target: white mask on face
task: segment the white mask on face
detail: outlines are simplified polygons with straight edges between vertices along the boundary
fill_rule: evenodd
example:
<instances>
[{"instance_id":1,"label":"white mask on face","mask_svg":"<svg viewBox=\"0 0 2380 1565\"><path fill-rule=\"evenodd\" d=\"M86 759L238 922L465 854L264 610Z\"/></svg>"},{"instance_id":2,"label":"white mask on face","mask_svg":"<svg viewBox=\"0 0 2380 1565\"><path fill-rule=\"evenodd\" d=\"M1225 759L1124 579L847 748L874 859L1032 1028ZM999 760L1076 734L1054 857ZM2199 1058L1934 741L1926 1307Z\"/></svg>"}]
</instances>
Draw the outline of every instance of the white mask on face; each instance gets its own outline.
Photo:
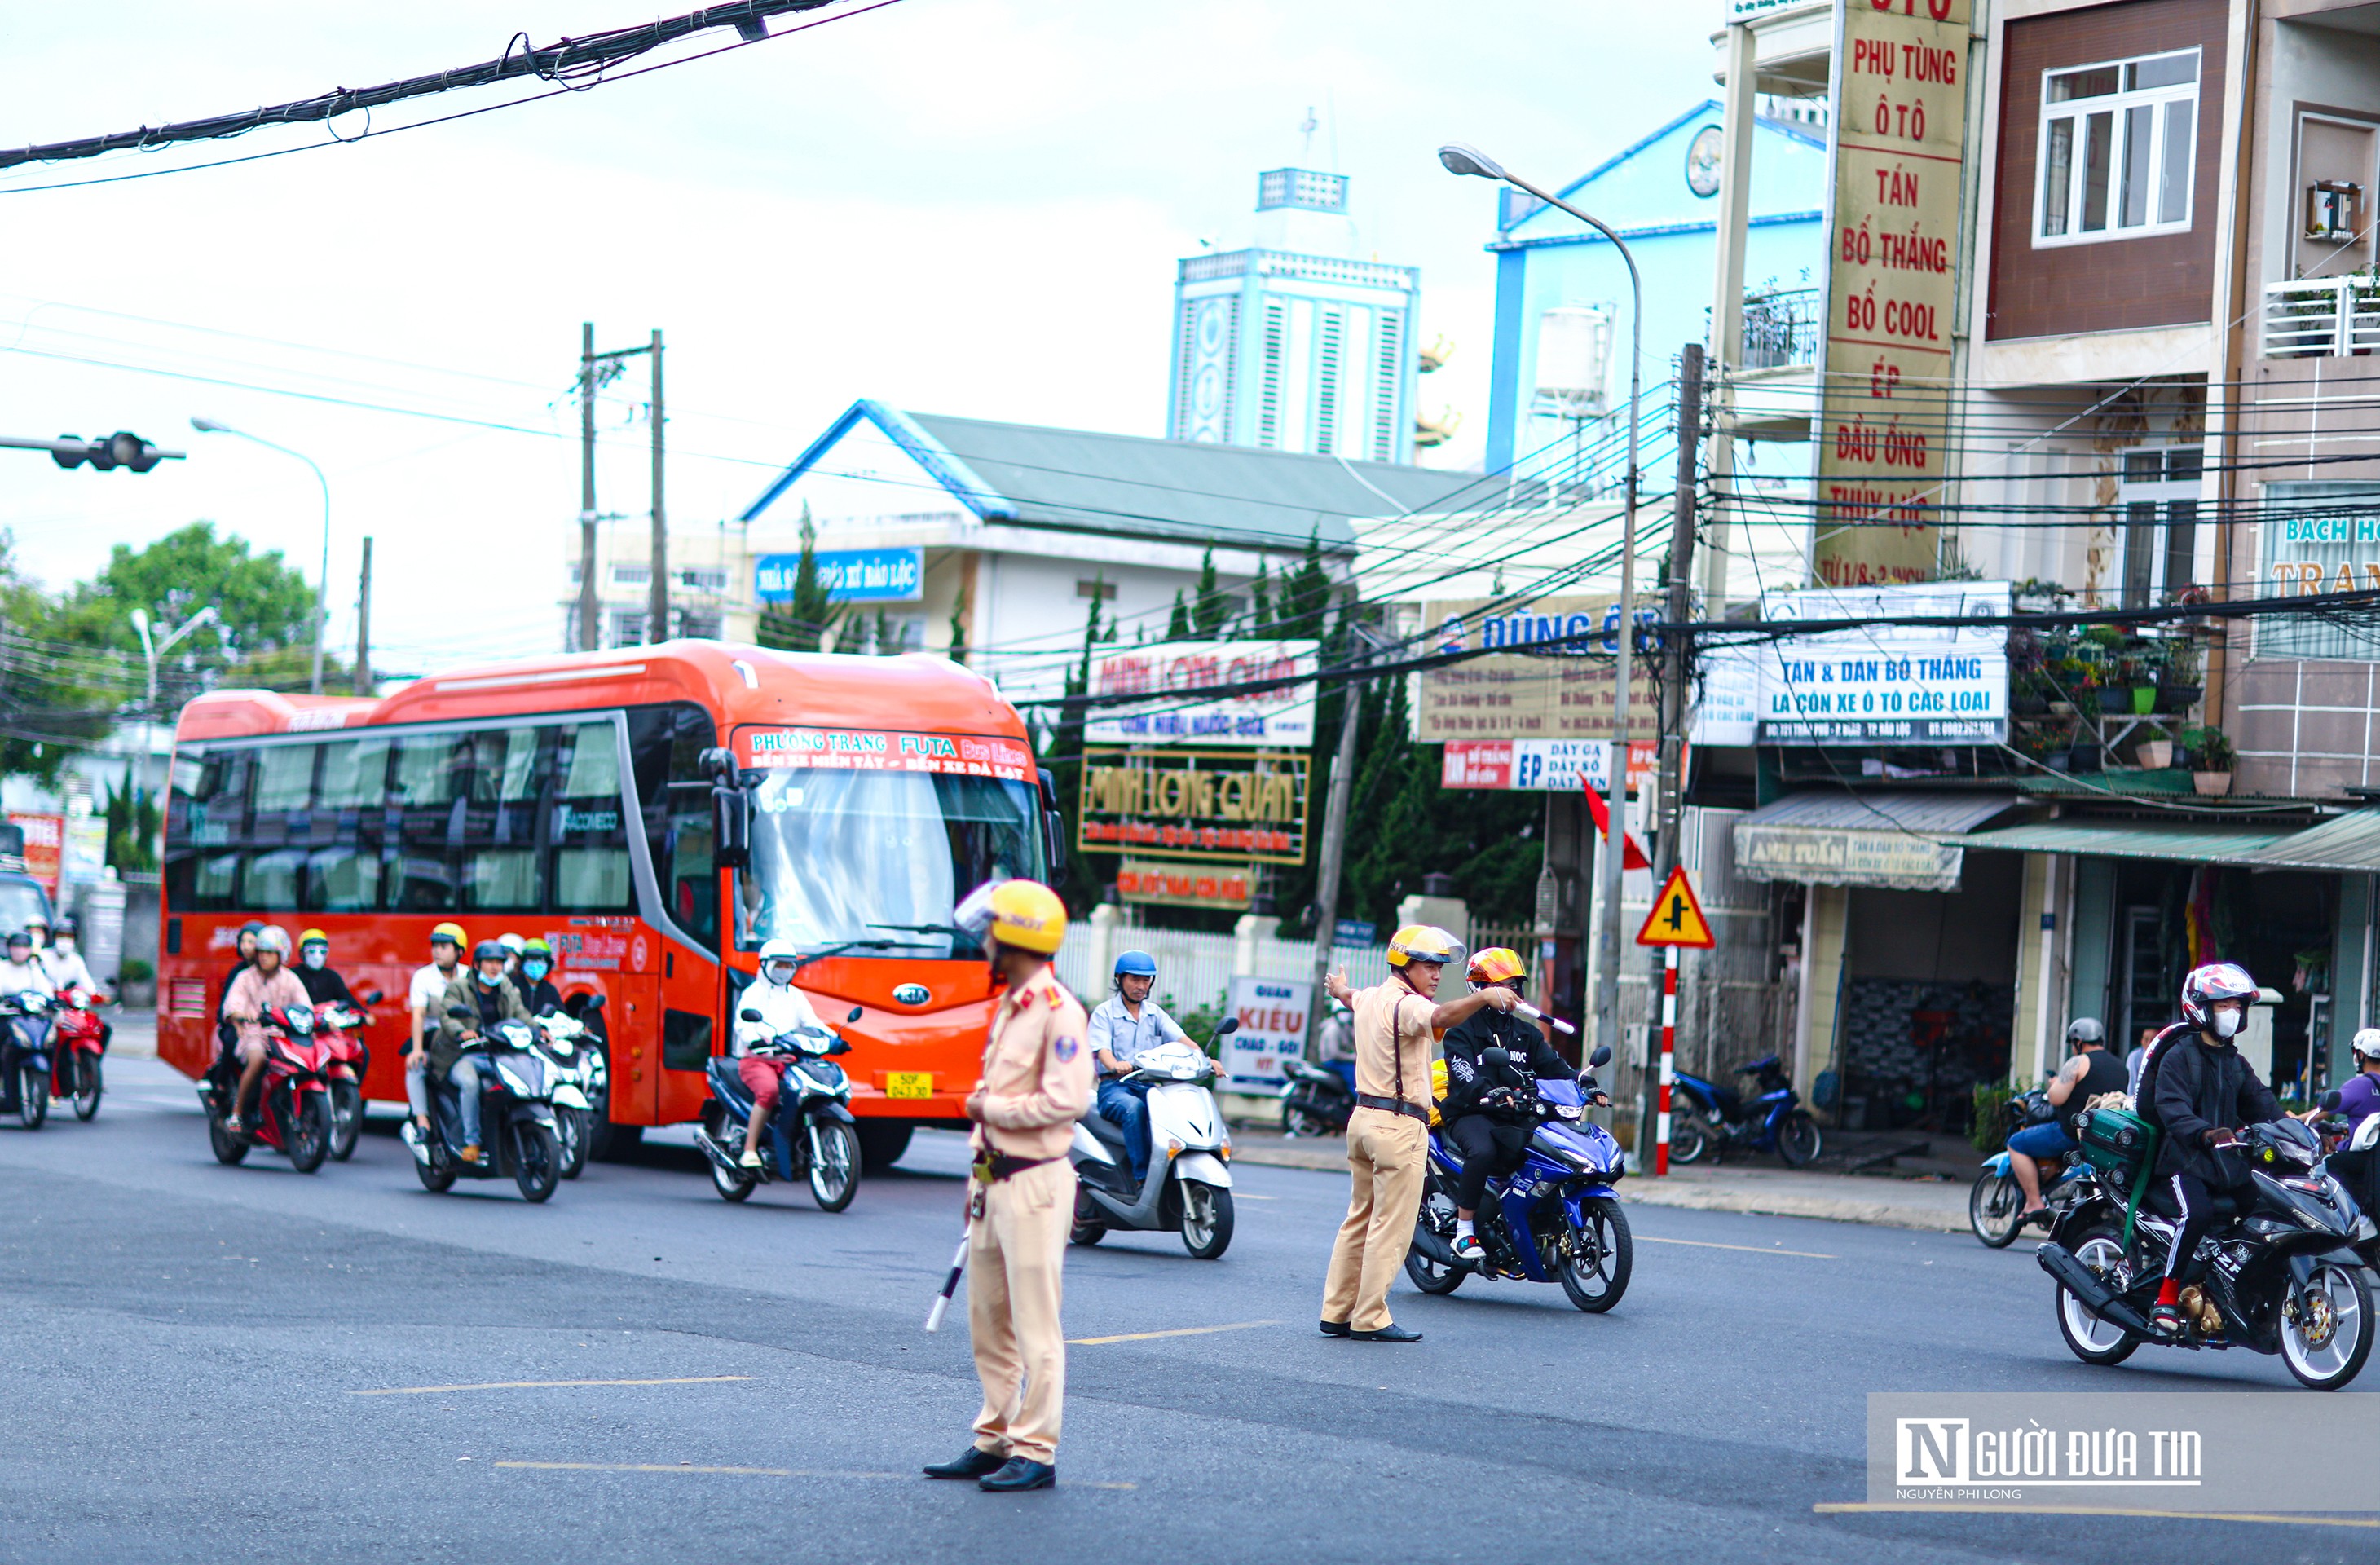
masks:
<instances>
[{"instance_id":1,"label":"white mask on face","mask_svg":"<svg viewBox=\"0 0 2380 1565\"><path fill-rule=\"evenodd\" d=\"M75 937L61 934L54 940L54 948L61 956L71 956L75 948Z\"/></svg>"},{"instance_id":2,"label":"white mask on face","mask_svg":"<svg viewBox=\"0 0 2380 1565\"><path fill-rule=\"evenodd\" d=\"M2243 1021L2243 1013L2239 1010L2227 1008L2215 1011L2211 1016L2213 1030L2219 1038L2229 1038L2239 1034Z\"/></svg>"}]
</instances>

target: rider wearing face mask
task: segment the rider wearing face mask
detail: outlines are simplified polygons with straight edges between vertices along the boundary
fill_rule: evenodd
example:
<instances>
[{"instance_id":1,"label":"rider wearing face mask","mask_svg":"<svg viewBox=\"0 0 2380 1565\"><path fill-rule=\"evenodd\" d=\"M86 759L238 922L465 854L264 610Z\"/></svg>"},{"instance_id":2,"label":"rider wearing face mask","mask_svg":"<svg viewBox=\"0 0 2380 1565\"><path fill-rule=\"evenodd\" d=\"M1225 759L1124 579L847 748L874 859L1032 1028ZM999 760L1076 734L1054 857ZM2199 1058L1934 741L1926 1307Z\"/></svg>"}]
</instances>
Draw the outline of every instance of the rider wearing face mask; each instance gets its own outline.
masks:
<instances>
[{"instance_id":1,"label":"rider wearing face mask","mask_svg":"<svg viewBox=\"0 0 2380 1565\"><path fill-rule=\"evenodd\" d=\"M99 987L85 960L78 950L79 924L71 915L60 918L50 946L36 952L55 988L62 993L73 987L96 991Z\"/></svg>"},{"instance_id":2,"label":"rider wearing face mask","mask_svg":"<svg viewBox=\"0 0 2380 1565\"><path fill-rule=\"evenodd\" d=\"M2282 1118L2277 1099L2235 1047L2259 988L2248 972L2233 964L2218 963L2194 969L2183 982L2180 1003L2190 1030L2173 1029L2159 1038L2143 1070L2141 1111L2164 1132L2155 1176L2167 1182L2179 1219L2150 1324L2163 1333L2178 1333L2183 1326L2178 1293L2213 1218L2214 1195L2233 1183L2215 1150L2239 1139L2239 1127Z\"/></svg>"},{"instance_id":3,"label":"rider wearing face mask","mask_svg":"<svg viewBox=\"0 0 2380 1565\"><path fill-rule=\"evenodd\" d=\"M359 1011L363 1008L340 975L328 964L330 943L328 936L320 928L310 928L301 932L298 942L299 955L298 976L316 1008L331 1002Z\"/></svg>"},{"instance_id":4,"label":"rider wearing face mask","mask_svg":"<svg viewBox=\"0 0 2380 1565\"><path fill-rule=\"evenodd\" d=\"M763 1134L780 1096L782 1065L776 1059L752 1054L753 1047L787 1032L822 1025L807 996L794 982L800 964L795 942L780 939L766 942L759 954L759 977L735 1001L737 1020L732 1035L733 1051L739 1057L738 1074L755 1100L740 1165L756 1169L762 1166ZM743 1020L745 1011L758 1012L759 1021Z\"/></svg>"},{"instance_id":5,"label":"rider wearing face mask","mask_svg":"<svg viewBox=\"0 0 2380 1565\"><path fill-rule=\"evenodd\" d=\"M464 1145L457 1155L464 1163L477 1163L480 1154L480 1061L462 1052L464 1044L482 1037L500 1021L530 1019L504 972L508 954L496 940L482 940L474 950L471 973L455 978L440 1002L441 1024L429 1047L429 1069L448 1078L456 1088ZM464 1017L451 1013L458 1008L467 1011Z\"/></svg>"},{"instance_id":6,"label":"rider wearing face mask","mask_svg":"<svg viewBox=\"0 0 2380 1565\"><path fill-rule=\"evenodd\" d=\"M562 998L557 988L549 977L552 965L552 952L549 942L540 936L526 940L512 981L532 1016L561 1009Z\"/></svg>"}]
</instances>

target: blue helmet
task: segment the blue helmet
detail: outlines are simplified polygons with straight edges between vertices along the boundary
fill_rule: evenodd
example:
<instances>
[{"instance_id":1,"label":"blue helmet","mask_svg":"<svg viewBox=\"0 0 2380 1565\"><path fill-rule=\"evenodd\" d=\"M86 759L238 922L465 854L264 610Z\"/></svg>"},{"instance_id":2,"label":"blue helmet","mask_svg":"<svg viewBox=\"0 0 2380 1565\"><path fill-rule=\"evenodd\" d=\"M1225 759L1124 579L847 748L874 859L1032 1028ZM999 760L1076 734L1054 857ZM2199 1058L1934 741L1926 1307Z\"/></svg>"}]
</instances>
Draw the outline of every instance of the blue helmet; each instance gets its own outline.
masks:
<instances>
[{"instance_id":1,"label":"blue helmet","mask_svg":"<svg viewBox=\"0 0 2380 1565\"><path fill-rule=\"evenodd\" d=\"M1140 950L1128 950L1119 954L1114 962L1113 976L1118 979L1129 976L1154 977L1157 973L1157 964L1151 955Z\"/></svg>"}]
</instances>

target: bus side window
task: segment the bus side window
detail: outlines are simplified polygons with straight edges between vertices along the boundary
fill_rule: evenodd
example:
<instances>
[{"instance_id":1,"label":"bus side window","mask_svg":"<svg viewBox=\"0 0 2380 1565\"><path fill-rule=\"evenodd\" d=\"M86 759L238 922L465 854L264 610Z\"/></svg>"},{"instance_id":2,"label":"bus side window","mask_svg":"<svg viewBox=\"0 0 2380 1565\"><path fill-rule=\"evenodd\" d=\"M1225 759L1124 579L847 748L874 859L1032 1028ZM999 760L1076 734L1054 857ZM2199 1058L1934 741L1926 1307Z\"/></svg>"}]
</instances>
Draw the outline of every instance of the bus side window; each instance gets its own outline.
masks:
<instances>
[{"instance_id":1,"label":"bus side window","mask_svg":"<svg viewBox=\"0 0 2380 1565\"><path fill-rule=\"evenodd\" d=\"M559 733L552 769L557 794L550 811L551 839L554 844L551 906L555 913L616 914L635 911L635 892L626 841L627 807L623 795L615 728L609 722L580 724Z\"/></svg>"}]
</instances>

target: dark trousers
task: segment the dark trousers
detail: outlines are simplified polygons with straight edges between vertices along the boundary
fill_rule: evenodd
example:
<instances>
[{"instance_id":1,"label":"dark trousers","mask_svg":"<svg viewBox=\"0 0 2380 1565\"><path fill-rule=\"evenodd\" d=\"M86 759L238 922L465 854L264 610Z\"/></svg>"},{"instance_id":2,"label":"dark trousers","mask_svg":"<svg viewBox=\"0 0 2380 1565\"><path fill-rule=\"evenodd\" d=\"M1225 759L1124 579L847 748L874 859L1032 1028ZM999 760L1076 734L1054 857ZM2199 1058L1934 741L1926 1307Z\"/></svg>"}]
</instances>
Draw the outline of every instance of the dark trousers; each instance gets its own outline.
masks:
<instances>
[{"instance_id":1,"label":"dark trousers","mask_svg":"<svg viewBox=\"0 0 2380 1565\"><path fill-rule=\"evenodd\" d=\"M1524 1159L1532 1127L1523 1123L1506 1123L1483 1113L1461 1115L1446 1123L1443 1134L1461 1154L1462 1166L1457 1183L1456 1203L1460 1210L1476 1211L1483 1198L1489 1177L1516 1170Z\"/></svg>"},{"instance_id":2,"label":"dark trousers","mask_svg":"<svg viewBox=\"0 0 2380 1565\"><path fill-rule=\"evenodd\" d=\"M2213 1194L2210 1185L2194 1174L2177 1172L2169 1177L2169 1186L2180 1216L2162 1275L2168 1279L2188 1280L2188 1269L2213 1219Z\"/></svg>"}]
</instances>

